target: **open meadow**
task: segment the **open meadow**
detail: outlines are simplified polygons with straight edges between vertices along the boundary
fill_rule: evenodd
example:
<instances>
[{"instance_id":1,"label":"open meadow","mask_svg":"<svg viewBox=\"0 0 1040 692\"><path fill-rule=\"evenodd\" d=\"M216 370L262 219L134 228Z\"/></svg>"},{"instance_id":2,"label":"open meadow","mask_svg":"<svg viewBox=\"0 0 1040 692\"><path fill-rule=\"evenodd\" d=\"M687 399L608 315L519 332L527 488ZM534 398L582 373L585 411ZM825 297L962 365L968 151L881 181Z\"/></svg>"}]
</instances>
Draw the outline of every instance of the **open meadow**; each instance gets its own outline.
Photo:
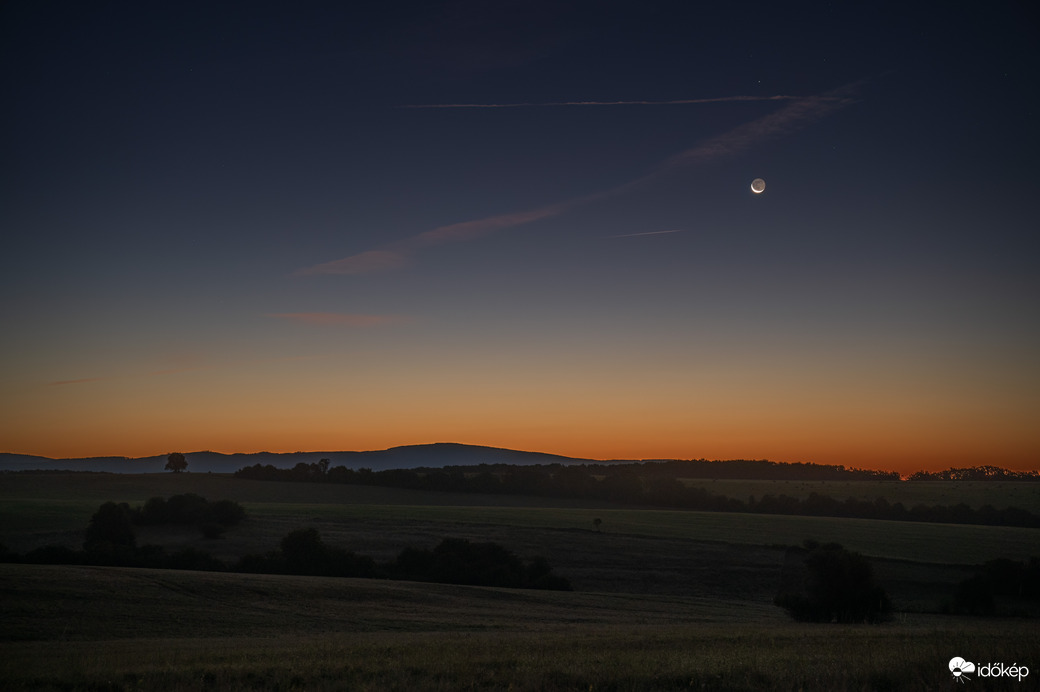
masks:
<instances>
[{"instance_id":1,"label":"open meadow","mask_svg":"<svg viewBox=\"0 0 1040 692\"><path fill-rule=\"evenodd\" d=\"M406 547L430 548L446 536L499 543L526 559L540 554L575 587L573 592L547 592L376 580L19 564L0 565L0 676L4 689L523 689L912 690L945 689L953 682L946 664L953 655L1040 667L1040 639L1035 620L956 617L936 613L972 564L1001 557L1021 560L1040 553L1040 530L829 518L650 510L560 499L454 494L342 485L248 481L219 475L10 474L0 475L0 542L18 553L51 543L78 548L91 515L103 501L140 503L191 491L212 500L231 499L246 507L248 518L217 540L183 528L140 528L137 543L196 547L227 561L247 553L273 550L286 532L314 526L329 545L385 560ZM878 581L890 593L897 611L892 622L873 626L795 624L771 602L783 571L785 548L809 538L837 542L871 557ZM1006 681L987 680L985 689L1028 689ZM986 488L965 488L981 498Z\"/></svg>"},{"instance_id":2,"label":"open meadow","mask_svg":"<svg viewBox=\"0 0 1040 692\"><path fill-rule=\"evenodd\" d=\"M918 504L951 506L962 503L976 509L988 504L1000 509L1010 506L1040 514L1040 484L1032 482L1002 481L895 481L866 480L842 481L796 480L694 479L682 479L687 486L703 488L711 493L744 500L753 495L759 498L767 494L778 495L783 494L803 500L814 493L842 500L849 498L871 501L881 496L891 503L900 502L908 508Z\"/></svg>"}]
</instances>

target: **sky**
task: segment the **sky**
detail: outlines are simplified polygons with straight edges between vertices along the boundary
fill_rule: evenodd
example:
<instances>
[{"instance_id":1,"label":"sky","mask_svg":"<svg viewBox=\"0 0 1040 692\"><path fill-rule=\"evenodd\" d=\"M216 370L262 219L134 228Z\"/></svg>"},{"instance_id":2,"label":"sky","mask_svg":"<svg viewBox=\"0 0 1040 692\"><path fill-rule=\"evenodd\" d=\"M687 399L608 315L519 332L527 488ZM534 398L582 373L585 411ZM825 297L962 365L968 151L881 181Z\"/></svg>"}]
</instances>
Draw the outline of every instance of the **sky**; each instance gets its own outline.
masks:
<instances>
[{"instance_id":1,"label":"sky","mask_svg":"<svg viewBox=\"0 0 1040 692\"><path fill-rule=\"evenodd\" d=\"M14 2L0 5L0 83L4 96L0 190L0 451L61 457L189 452L360 450L449 441L596 458L773 459L902 471L988 464L1017 469L1040 469L1040 286L1036 164L1040 150L1039 27L1028 2L819 3L485 0L365 3L299 2Z\"/></svg>"}]
</instances>

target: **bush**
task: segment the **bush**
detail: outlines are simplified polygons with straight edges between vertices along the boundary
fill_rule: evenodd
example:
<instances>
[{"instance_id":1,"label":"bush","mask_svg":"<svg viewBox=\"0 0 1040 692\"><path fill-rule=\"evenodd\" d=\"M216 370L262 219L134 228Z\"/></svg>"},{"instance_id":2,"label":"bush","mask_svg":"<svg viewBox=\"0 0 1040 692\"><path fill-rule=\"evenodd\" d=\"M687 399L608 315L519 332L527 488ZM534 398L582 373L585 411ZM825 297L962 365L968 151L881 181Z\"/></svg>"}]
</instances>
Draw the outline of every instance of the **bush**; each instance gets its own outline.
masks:
<instances>
[{"instance_id":1,"label":"bush","mask_svg":"<svg viewBox=\"0 0 1040 692\"><path fill-rule=\"evenodd\" d=\"M216 523L208 522L201 525L199 528L205 539L216 539L221 538L226 530L225 526Z\"/></svg>"},{"instance_id":2,"label":"bush","mask_svg":"<svg viewBox=\"0 0 1040 692\"><path fill-rule=\"evenodd\" d=\"M245 517L245 511L243 507L234 501L228 500L220 500L209 504L205 514L208 521L226 527L234 526L240 523Z\"/></svg>"},{"instance_id":3,"label":"bush","mask_svg":"<svg viewBox=\"0 0 1040 692\"><path fill-rule=\"evenodd\" d=\"M90 552L110 552L115 548L132 548L135 544L135 535L129 507L126 503L118 504L111 502L106 502L100 506L97 512L93 515L87 528L84 549Z\"/></svg>"},{"instance_id":4,"label":"bush","mask_svg":"<svg viewBox=\"0 0 1040 692\"><path fill-rule=\"evenodd\" d=\"M802 551L805 579L800 589L779 594L773 602L786 610L794 620L810 622L833 622L846 623L883 621L891 610L891 604L885 591L874 584L870 563L861 555L847 550L835 543L821 545L807 540Z\"/></svg>"},{"instance_id":5,"label":"bush","mask_svg":"<svg viewBox=\"0 0 1040 692\"><path fill-rule=\"evenodd\" d=\"M143 525L158 525L167 523L169 520L169 515L166 500L160 497L152 497L142 507L134 512L134 518L136 523Z\"/></svg>"},{"instance_id":6,"label":"bush","mask_svg":"<svg viewBox=\"0 0 1040 692\"><path fill-rule=\"evenodd\" d=\"M294 531L286 535L280 543L280 550L266 555L247 555L240 559L236 566L236 571L247 572L288 574L308 576L357 577L371 577L375 575L375 563L371 558L331 547L324 544L318 531L312 527Z\"/></svg>"},{"instance_id":7,"label":"bush","mask_svg":"<svg viewBox=\"0 0 1040 692\"><path fill-rule=\"evenodd\" d=\"M995 607L993 589L990 581L984 574L977 574L958 583L954 597L954 609L958 612L962 612L977 615L994 613Z\"/></svg>"},{"instance_id":8,"label":"bush","mask_svg":"<svg viewBox=\"0 0 1040 692\"><path fill-rule=\"evenodd\" d=\"M524 566L518 557L500 545L493 543L472 543L465 539L447 538L434 548L430 577L435 581L445 583L511 587L518 588L524 584Z\"/></svg>"},{"instance_id":9,"label":"bush","mask_svg":"<svg viewBox=\"0 0 1040 692\"><path fill-rule=\"evenodd\" d=\"M497 543L473 543L465 539L446 538L431 551L407 548L400 553L397 559L388 569L397 578L429 582L500 587L570 590L570 583L564 578L554 574L545 558L536 558L527 566L514 554Z\"/></svg>"},{"instance_id":10,"label":"bush","mask_svg":"<svg viewBox=\"0 0 1040 692\"><path fill-rule=\"evenodd\" d=\"M198 527L206 538L218 538L229 527L237 525L245 518L245 510L241 505L230 500L221 500L209 503L205 498L190 493L172 496L167 501L160 497L152 497L141 507L134 509L131 513L134 523L141 525L159 525L171 523Z\"/></svg>"},{"instance_id":11,"label":"bush","mask_svg":"<svg viewBox=\"0 0 1040 692\"><path fill-rule=\"evenodd\" d=\"M198 524L205 520L208 507L207 499L192 493L171 496L166 503L168 522L178 524Z\"/></svg>"}]
</instances>

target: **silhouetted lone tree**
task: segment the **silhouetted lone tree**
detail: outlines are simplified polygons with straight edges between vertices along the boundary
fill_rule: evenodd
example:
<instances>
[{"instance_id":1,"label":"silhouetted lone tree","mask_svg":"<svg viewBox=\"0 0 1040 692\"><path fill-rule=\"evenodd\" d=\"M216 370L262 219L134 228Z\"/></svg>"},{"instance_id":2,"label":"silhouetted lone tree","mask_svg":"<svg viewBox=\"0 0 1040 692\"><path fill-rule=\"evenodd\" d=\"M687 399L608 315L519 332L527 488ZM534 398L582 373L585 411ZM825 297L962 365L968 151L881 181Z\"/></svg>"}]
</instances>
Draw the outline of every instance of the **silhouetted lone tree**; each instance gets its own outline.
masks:
<instances>
[{"instance_id":1,"label":"silhouetted lone tree","mask_svg":"<svg viewBox=\"0 0 1040 692\"><path fill-rule=\"evenodd\" d=\"M874 584L871 565L861 554L847 550L837 543L820 545L814 541L805 541L803 549L794 549L803 556L804 576L799 588L778 594L774 601L776 605L781 606L796 620L811 622L833 622L846 623L883 621L891 609L891 604L885 591Z\"/></svg>"},{"instance_id":2,"label":"silhouetted lone tree","mask_svg":"<svg viewBox=\"0 0 1040 692\"><path fill-rule=\"evenodd\" d=\"M188 464L183 454L176 452L168 455L166 464L163 470L169 470L178 473L185 470L187 468Z\"/></svg>"}]
</instances>

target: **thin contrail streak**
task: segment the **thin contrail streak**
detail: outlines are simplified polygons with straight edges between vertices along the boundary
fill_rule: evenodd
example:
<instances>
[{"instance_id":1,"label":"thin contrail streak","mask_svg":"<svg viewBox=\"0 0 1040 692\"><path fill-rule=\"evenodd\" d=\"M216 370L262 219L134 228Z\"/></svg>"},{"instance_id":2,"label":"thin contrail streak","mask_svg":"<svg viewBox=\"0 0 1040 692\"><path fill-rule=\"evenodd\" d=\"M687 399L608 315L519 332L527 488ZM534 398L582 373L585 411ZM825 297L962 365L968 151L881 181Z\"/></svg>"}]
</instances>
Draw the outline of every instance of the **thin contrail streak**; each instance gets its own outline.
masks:
<instances>
[{"instance_id":1,"label":"thin contrail streak","mask_svg":"<svg viewBox=\"0 0 1040 692\"><path fill-rule=\"evenodd\" d=\"M406 266L412 256L425 247L468 240L487 234L557 216L578 207L633 191L679 168L733 156L763 142L798 130L855 101L853 95L858 85L853 83L820 95L805 97L779 96L763 97L740 96L667 102L581 102L550 104L446 104L409 107L416 108L501 108L520 106L646 104L685 103L706 103L726 101L789 101L775 112L745 123L719 135L702 140L700 144L673 155L646 174L616 186L540 207L441 226L368 251L298 270L295 274L301 276L325 274L365 274ZM665 233L669 231L658 231L632 235L648 235Z\"/></svg>"},{"instance_id":2,"label":"thin contrail streak","mask_svg":"<svg viewBox=\"0 0 1040 692\"><path fill-rule=\"evenodd\" d=\"M683 229L675 229L671 230L667 230L643 232L606 236L609 238L621 238L634 237L675 233L682 232Z\"/></svg>"},{"instance_id":3,"label":"thin contrail streak","mask_svg":"<svg viewBox=\"0 0 1040 692\"><path fill-rule=\"evenodd\" d=\"M439 104L417 104L404 106L405 108L420 109L485 108L489 109L504 108L541 107L584 106L658 105L675 105L751 101L772 101L795 100L803 97L788 95L775 95L771 96L735 96L711 98L671 100L657 101L644 100L622 101L585 101L498 103L487 104L471 103Z\"/></svg>"}]
</instances>

